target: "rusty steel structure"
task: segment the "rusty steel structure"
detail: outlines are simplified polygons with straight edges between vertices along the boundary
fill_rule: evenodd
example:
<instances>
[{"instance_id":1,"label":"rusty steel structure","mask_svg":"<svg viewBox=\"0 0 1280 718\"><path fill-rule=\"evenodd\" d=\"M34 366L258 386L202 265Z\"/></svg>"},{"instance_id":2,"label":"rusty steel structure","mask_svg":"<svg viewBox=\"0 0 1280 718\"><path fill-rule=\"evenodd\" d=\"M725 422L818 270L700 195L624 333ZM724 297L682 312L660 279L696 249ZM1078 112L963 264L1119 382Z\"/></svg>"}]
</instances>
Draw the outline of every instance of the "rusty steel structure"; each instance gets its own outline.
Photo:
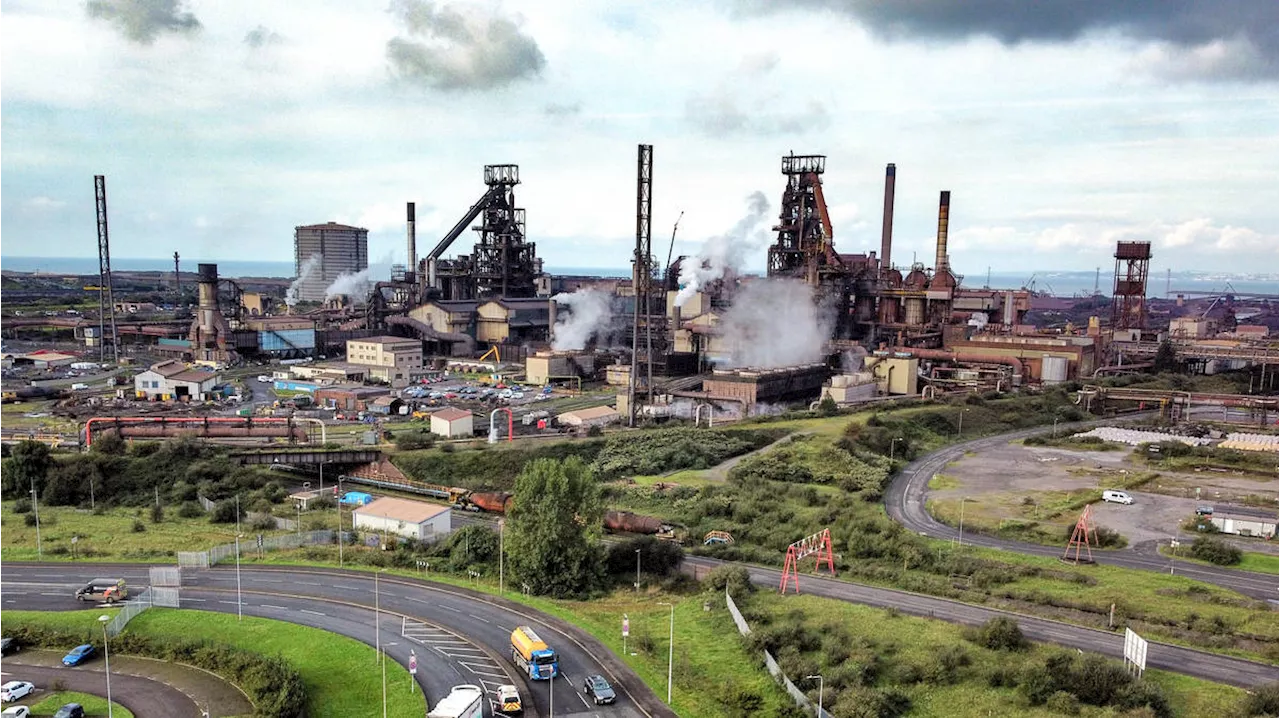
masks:
<instances>
[{"instance_id":1,"label":"rusty steel structure","mask_svg":"<svg viewBox=\"0 0 1280 718\"><path fill-rule=\"evenodd\" d=\"M637 154L636 241L632 262L634 298L632 332L632 359L628 390L629 395L628 424L635 425L635 397L643 390L649 402L653 402L655 369L660 375L665 371L666 341L665 286L661 280L660 269L653 255L651 230L652 210L653 145L639 144Z\"/></svg>"},{"instance_id":2,"label":"rusty steel structure","mask_svg":"<svg viewBox=\"0 0 1280 718\"><path fill-rule=\"evenodd\" d=\"M113 361L119 363L119 345L116 330L116 322L110 263L109 238L105 176L94 175L98 247L100 271L99 286L99 329L100 361L106 361L106 338L110 337Z\"/></svg>"},{"instance_id":3,"label":"rusty steel structure","mask_svg":"<svg viewBox=\"0 0 1280 718\"><path fill-rule=\"evenodd\" d=\"M1115 253L1115 282L1113 296L1111 320L1112 328L1118 330L1145 329L1147 316L1146 305L1146 293L1151 251L1151 242L1131 242L1119 241Z\"/></svg>"},{"instance_id":4,"label":"rusty steel structure","mask_svg":"<svg viewBox=\"0 0 1280 718\"><path fill-rule=\"evenodd\" d=\"M535 244L526 241L525 209L515 207L514 187L520 183L519 167L513 164L484 166L484 181L488 189L412 272L422 272L427 277L421 298L476 299L496 297L523 298L536 296L536 279L542 272L541 261L537 258ZM442 258L449 247L479 217L481 224L471 228L478 232L479 238L470 255L458 255L452 259Z\"/></svg>"}]
</instances>

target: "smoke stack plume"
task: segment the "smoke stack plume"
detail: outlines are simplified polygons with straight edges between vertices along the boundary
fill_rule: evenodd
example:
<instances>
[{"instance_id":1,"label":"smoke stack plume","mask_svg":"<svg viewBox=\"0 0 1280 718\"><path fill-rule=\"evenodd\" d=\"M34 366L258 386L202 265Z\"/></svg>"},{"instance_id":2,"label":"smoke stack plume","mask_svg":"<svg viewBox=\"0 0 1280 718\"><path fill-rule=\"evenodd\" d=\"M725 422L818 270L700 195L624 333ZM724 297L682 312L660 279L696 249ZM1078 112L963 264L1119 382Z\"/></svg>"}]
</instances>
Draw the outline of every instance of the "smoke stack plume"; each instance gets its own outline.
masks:
<instances>
[{"instance_id":1,"label":"smoke stack plume","mask_svg":"<svg viewBox=\"0 0 1280 718\"><path fill-rule=\"evenodd\" d=\"M407 269L410 274L416 276L417 272L415 214L415 202L407 202Z\"/></svg>"},{"instance_id":2,"label":"smoke stack plume","mask_svg":"<svg viewBox=\"0 0 1280 718\"><path fill-rule=\"evenodd\" d=\"M896 168L892 162L886 166L881 249L881 268L887 270L891 268L891 251L894 207L895 181Z\"/></svg>"},{"instance_id":3,"label":"smoke stack plume","mask_svg":"<svg viewBox=\"0 0 1280 718\"><path fill-rule=\"evenodd\" d=\"M949 271L949 262L947 252L947 238L949 219L950 191L942 191L940 197L937 234L937 244L934 269L936 275L945 271Z\"/></svg>"}]
</instances>

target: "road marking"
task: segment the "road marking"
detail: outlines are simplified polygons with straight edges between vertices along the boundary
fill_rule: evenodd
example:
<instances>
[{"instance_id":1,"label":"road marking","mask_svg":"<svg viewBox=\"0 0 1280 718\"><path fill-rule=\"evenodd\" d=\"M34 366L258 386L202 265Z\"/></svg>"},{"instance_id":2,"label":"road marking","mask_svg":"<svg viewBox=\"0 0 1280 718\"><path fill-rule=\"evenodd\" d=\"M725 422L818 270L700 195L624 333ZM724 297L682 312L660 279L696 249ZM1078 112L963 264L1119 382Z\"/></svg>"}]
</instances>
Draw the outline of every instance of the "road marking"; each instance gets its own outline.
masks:
<instances>
[{"instance_id":1,"label":"road marking","mask_svg":"<svg viewBox=\"0 0 1280 718\"><path fill-rule=\"evenodd\" d=\"M38 595L47 596L62 596L65 594L61 593L47 592L43 592Z\"/></svg>"},{"instance_id":2,"label":"road marking","mask_svg":"<svg viewBox=\"0 0 1280 718\"><path fill-rule=\"evenodd\" d=\"M283 583L285 579L277 579L258 577L254 577L256 581L266 582L279 583Z\"/></svg>"},{"instance_id":3,"label":"road marking","mask_svg":"<svg viewBox=\"0 0 1280 718\"><path fill-rule=\"evenodd\" d=\"M489 620L475 614L467 614L471 617L482 622L488 624L492 622Z\"/></svg>"},{"instance_id":4,"label":"road marking","mask_svg":"<svg viewBox=\"0 0 1280 718\"><path fill-rule=\"evenodd\" d=\"M289 610L287 607L269 604L262 604L262 607L283 610Z\"/></svg>"},{"instance_id":5,"label":"road marking","mask_svg":"<svg viewBox=\"0 0 1280 718\"><path fill-rule=\"evenodd\" d=\"M321 584L318 582L296 581L294 583L302 585L320 586Z\"/></svg>"},{"instance_id":6,"label":"road marking","mask_svg":"<svg viewBox=\"0 0 1280 718\"><path fill-rule=\"evenodd\" d=\"M497 627L504 631L510 631L513 630L505 626L498 624Z\"/></svg>"},{"instance_id":7,"label":"road marking","mask_svg":"<svg viewBox=\"0 0 1280 718\"><path fill-rule=\"evenodd\" d=\"M435 602L418 598L411 596L403 596L402 598L413 601L426 604L430 604Z\"/></svg>"},{"instance_id":8,"label":"road marking","mask_svg":"<svg viewBox=\"0 0 1280 718\"><path fill-rule=\"evenodd\" d=\"M187 602L207 602L207 599L196 598L182 597L180 601Z\"/></svg>"},{"instance_id":9,"label":"road marking","mask_svg":"<svg viewBox=\"0 0 1280 718\"><path fill-rule=\"evenodd\" d=\"M463 612L460 609L452 607L446 604L441 603L439 606L444 609L459 613ZM61 594L56 594L59 595Z\"/></svg>"},{"instance_id":10,"label":"road marking","mask_svg":"<svg viewBox=\"0 0 1280 718\"><path fill-rule=\"evenodd\" d=\"M237 602L233 601L220 601L218 602L222 604L233 605L238 605Z\"/></svg>"},{"instance_id":11,"label":"road marking","mask_svg":"<svg viewBox=\"0 0 1280 718\"><path fill-rule=\"evenodd\" d=\"M306 609L299 609L303 613L307 613L322 616L326 616L326 614L321 612L314 611Z\"/></svg>"},{"instance_id":12,"label":"road marking","mask_svg":"<svg viewBox=\"0 0 1280 718\"><path fill-rule=\"evenodd\" d=\"M580 694L575 691L573 692L577 695L581 701L584 706L588 710L590 710L590 707L587 702L583 694Z\"/></svg>"},{"instance_id":13,"label":"road marking","mask_svg":"<svg viewBox=\"0 0 1280 718\"><path fill-rule=\"evenodd\" d=\"M337 584L331 584L335 588L346 590L362 590L357 587L350 586Z\"/></svg>"}]
</instances>

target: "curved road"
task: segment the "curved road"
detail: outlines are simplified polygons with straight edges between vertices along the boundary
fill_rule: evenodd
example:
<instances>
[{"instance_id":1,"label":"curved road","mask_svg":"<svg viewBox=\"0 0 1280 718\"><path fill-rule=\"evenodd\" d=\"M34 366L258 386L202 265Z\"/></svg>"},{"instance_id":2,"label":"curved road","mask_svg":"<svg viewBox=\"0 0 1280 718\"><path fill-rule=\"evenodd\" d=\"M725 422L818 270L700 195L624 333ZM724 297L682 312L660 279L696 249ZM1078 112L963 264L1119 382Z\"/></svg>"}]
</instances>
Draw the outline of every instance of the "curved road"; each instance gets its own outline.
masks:
<instances>
[{"instance_id":1,"label":"curved road","mask_svg":"<svg viewBox=\"0 0 1280 718\"><path fill-rule=\"evenodd\" d=\"M579 628L512 602L459 588L396 577L384 577L376 582L372 573L318 568L242 567L239 575L244 613L311 626L350 636L371 645L375 644L375 601L379 608L379 638L391 657L407 667L410 649L415 649L419 662L418 681L433 704L458 683L498 684L512 682L521 685L529 715L548 715L552 699L558 715L674 716L646 685L606 648ZM136 564L94 565L8 563L0 589L3 608L73 609L85 607L71 598L74 588L98 574L122 575L139 593L149 580L147 567ZM553 687L546 682L510 678L520 674L509 658L509 636L516 625L532 625L559 653L562 674ZM183 608L236 612L237 570L220 567L185 575L180 597ZM598 709L582 700L581 680L593 672L606 676L619 694L619 704Z\"/></svg>"},{"instance_id":2,"label":"curved road","mask_svg":"<svg viewBox=\"0 0 1280 718\"><path fill-rule=\"evenodd\" d=\"M976 452L1044 432L1044 427L972 440L946 447L911 462L893 479L885 493L886 511L891 518L911 530L930 537L953 540L958 538L958 530L933 518L926 509L927 483L933 475L942 471L947 464L962 457L968 451ZM1093 551L1093 556L1098 563L1168 573L1172 571L1184 576L1233 590L1253 598L1275 602L1280 597L1277 578L1264 574L1197 564L1161 556L1148 545L1145 553L1140 546L1129 549ZM1061 556L1061 548L999 538L971 532L964 540L971 545L1055 558ZM1112 422L1108 420L1059 426L1060 430L1070 430Z\"/></svg>"},{"instance_id":3,"label":"curved road","mask_svg":"<svg viewBox=\"0 0 1280 718\"><path fill-rule=\"evenodd\" d=\"M119 674L113 671L111 677L113 702L128 709L139 718L161 717L172 718L198 718L201 714L195 702L180 691L160 682L145 678ZM61 681L66 690L106 697L104 662L98 659L76 668L58 668L25 663L24 654L20 653L5 658L4 671L0 674L6 682L10 680L24 680L36 684L37 690L30 699L23 700L20 704L30 704L43 699L49 692L49 687L55 681Z\"/></svg>"}]
</instances>

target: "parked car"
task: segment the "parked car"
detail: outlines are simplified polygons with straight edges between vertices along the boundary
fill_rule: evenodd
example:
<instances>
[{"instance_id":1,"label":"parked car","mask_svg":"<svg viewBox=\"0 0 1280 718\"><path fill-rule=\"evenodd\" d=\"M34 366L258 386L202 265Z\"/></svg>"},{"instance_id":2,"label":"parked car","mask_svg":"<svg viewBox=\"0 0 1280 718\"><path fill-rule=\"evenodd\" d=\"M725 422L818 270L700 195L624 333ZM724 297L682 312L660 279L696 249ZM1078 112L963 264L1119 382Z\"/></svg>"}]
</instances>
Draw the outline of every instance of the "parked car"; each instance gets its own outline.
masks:
<instances>
[{"instance_id":1,"label":"parked car","mask_svg":"<svg viewBox=\"0 0 1280 718\"><path fill-rule=\"evenodd\" d=\"M7 655L11 653L16 652L21 649L18 643L15 639L9 637L0 638L0 655Z\"/></svg>"},{"instance_id":2,"label":"parked car","mask_svg":"<svg viewBox=\"0 0 1280 718\"><path fill-rule=\"evenodd\" d=\"M27 718L31 715L30 710L27 706L15 706L6 709L0 713L0 718Z\"/></svg>"},{"instance_id":3,"label":"parked car","mask_svg":"<svg viewBox=\"0 0 1280 718\"><path fill-rule=\"evenodd\" d=\"M521 400L525 396L523 392L516 391L512 393L510 398L514 400Z\"/></svg>"},{"instance_id":4,"label":"parked car","mask_svg":"<svg viewBox=\"0 0 1280 718\"><path fill-rule=\"evenodd\" d=\"M63 657L62 662L64 666L77 666L95 655L96 651L95 647L91 644L83 644L73 649Z\"/></svg>"},{"instance_id":5,"label":"parked car","mask_svg":"<svg viewBox=\"0 0 1280 718\"><path fill-rule=\"evenodd\" d=\"M64 704L54 715L54 718L85 718L85 713L83 707L79 704L75 703Z\"/></svg>"},{"instance_id":6,"label":"parked car","mask_svg":"<svg viewBox=\"0 0 1280 718\"><path fill-rule=\"evenodd\" d=\"M1212 506L1205 505L1196 507L1196 516L1212 516L1214 513L1214 509Z\"/></svg>"},{"instance_id":7,"label":"parked car","mask_svg":"<svg viewBox=\"0 0 1280 718\"><path fill-rule=\"evenodd\" d=\"M1113 490L1104 490L1102 493L1102 500L1105 502L1111 502L1123 504L1133 504L1133 500L1131 496L1125 492Z\"/></svg>"},{"instance_id":8,"label":"parked car","mask_svg":"<svg viewBox=\"0 0 1280 718\"><path fill-rule=\"evenodd\" d=\"M267 375L257 375L257 381L261 383L272 383L272 378Z\"/></svg>"},{"instance_id":9,"label":"parked car","mask_svg":"<svg viewBox=\"0 0 1280 718\"><path fill-rule=\"evenodd\" d=\"M34 692L35 686L29 682L16 680L7 682L0 687L0 702L8 703L16 701Z\"/></svg>"},{"instance_id":10,"label":"parked car","mask_svg":"<svg viewBox=\"0 0 1280 718\"><path fill-rule=\"evenodd\" d=\"M583 689L585 694L592 697L596 705L607 704L611 704L615 702L616 698L616 694L607 681L601 675L592 675L585 679Z\"/></svg>"}]
</instances>

